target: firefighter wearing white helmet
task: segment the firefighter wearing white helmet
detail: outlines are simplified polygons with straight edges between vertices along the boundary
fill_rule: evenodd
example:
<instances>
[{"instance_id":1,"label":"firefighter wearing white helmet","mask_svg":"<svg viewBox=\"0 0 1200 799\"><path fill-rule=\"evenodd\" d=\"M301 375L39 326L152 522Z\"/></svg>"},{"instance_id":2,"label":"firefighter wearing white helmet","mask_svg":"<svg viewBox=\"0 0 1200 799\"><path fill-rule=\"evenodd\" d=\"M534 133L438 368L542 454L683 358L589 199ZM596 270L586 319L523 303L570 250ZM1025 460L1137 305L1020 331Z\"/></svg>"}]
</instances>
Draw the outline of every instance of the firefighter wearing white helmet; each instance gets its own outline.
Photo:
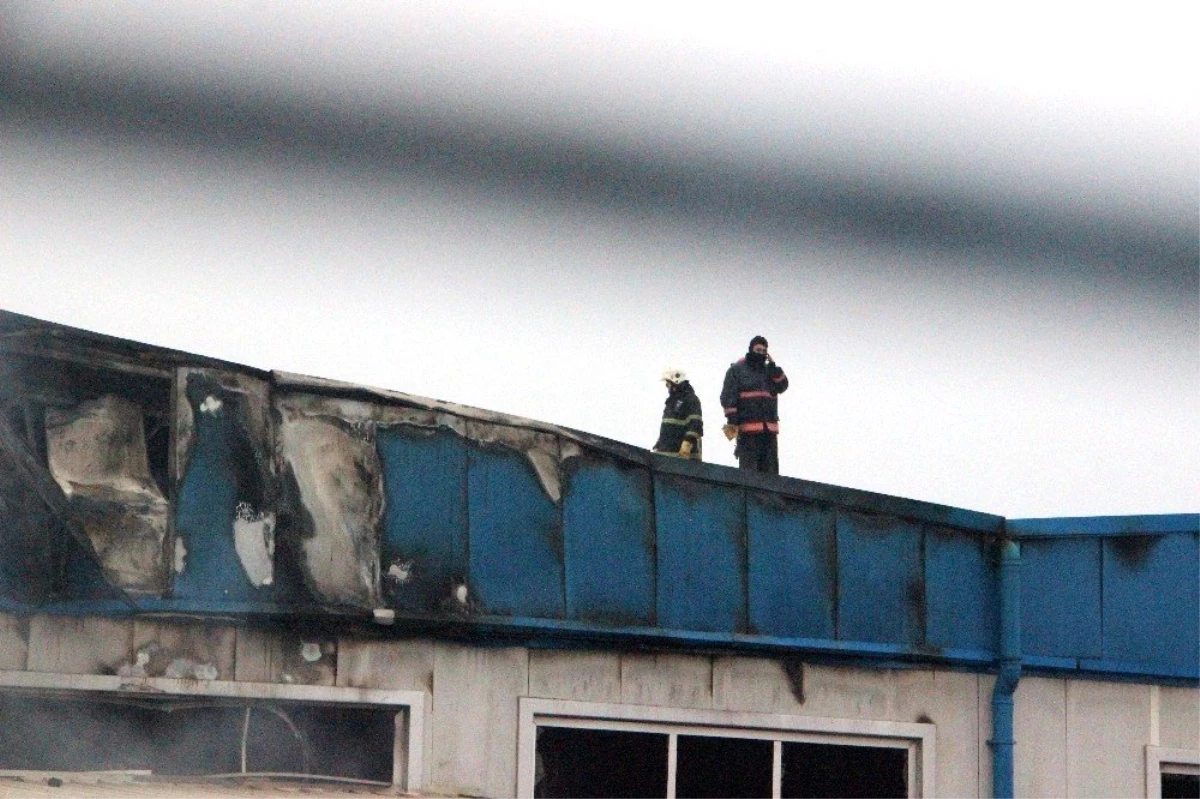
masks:
<instances>
[{"instance_id":1,"label":"firefighter wearing white helmet","mask_svg":"<svg viewBox=\"0 0 1200 799\"><path fill-rule=\"evenodd\" d=\"M688 459L701 460L701 441L703 434L703 421L700 401L692 387L684 370L670 367L661 375L669 394L665 402L659 437L653 448L655 452Z\"/></svg>"}]
</instances>

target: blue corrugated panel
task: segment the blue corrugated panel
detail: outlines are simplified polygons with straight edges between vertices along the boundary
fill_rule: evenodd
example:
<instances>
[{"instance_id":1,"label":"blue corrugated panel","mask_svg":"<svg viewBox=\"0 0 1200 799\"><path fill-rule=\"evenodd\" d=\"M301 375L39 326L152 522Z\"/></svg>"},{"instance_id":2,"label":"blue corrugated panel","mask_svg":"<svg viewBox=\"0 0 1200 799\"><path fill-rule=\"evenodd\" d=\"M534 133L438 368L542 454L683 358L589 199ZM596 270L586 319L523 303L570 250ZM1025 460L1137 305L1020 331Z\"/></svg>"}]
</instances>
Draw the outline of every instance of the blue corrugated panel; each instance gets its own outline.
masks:
<instances>
[{"instance_id":1,"label":"blue corrugated panel","mask_svg":"<svg viewBox=\"0 0 1200 799\"><path fill-rule=\"evenodd\" d=\"M463 438L447 430L430 431L403 427L379 429L377 444L383 472L385 499L384 531L381 558L382 583L388 600L399 610L437 613L452 601L454 589L466 581L468 565L467 478L467 453Z\"/></svg>"},{"instance_id":2,"label":"blue corrugated panel","mask_svg":"<svg viewBox=\"0 0 1200 799\"><path fill-rule=\"evenodd\" d=\"M836 538L838 553L838 636L839 640L899 644L916 647L922 643L925 596L920 525L895 517L839 512L836 518Z\"/></svg>"},{"instance_id":3,"label":"blue corrugated panel","mask_svg":"<svg viewBox=\"0 0 1200 799\"><path fill-rule=\"evenodd\" d=\"M564 486L563 518L567 614L570 619L622 625L653 625L655 605L655 554L651 482L648 470L641 468L621 468L611 461L580 457L569 461L570 469Z\"/></svg>"},{"instance_id":4,"label":"blue corrugated panel","mask_svg":"<svg viewBox=\"0 0 1200 799\"><path fill-rule=\"evenodd\" d=\"M747 492L747 505L750 629L758 634L791 638L833 639L835 635L835 610L836 556L833 512L813 505L760 492Z\"/></svg>"},{"instance_id":5,"label":"blue corrugated panel","mask_svg":"<svg viewBox=\"0 0 1200 799\"><path fill-rule=\"evenodd\" d=\"M529 461L522 455L502 447L471 447L469 457L468 482L470 585L483 613L548 618L563 618L564 608L561 516L559 509L545 493Z\"/></svg>"},{"instance_id":6,"label":"blue corrugated panel","mask_svg":"<svg viewBox=\"0 0 1200 799\"><path fill-rule=\"evenodd\" d=\"M743 495L741 490L663 474L655 474L655 495L658 561L658 593L657 614L660 627L668 629L735 633L745 627L746 584L745 532Z\"/></svg>"},{"instance_id":7,"label":"blue corrugated panel","mask_svg":"<svg viewBox=\"0 0 1200 799\"><path fill-rule=\"evenodd\" d=\"M258 477L254 470L254 457L232 411L236 404L226 397L218 384L193 374L188 380L187 398L191 405L194 426L191 452L186 471L179 485L176 506L175 529L185 551L182 571L175 576L173 595L178 600L212 600L217 603L263 600L271 598L275 592L275 585L255 587L247 577L237 554L233 537L233 524L239 491L238 478L251 482ZM199 407L209 394L222 398L221 408L215 412L200 412ZM261 508L262 486L241 485L241 491L257 494L253 499Z\"/></svg>"},{"instance_id":8,"label":"blue corrugated panel","mask_svg":"<svg viewBox=\"0 0 1200 799\"><path fill-rule=\"evenodd\" d=\"M1196 534L1172 534L1106 538L1104 542L1103 627L1104 660L1146 665L1187 672L1194 677L1200 670L1200 623L1196 609L1200 606L1200 551Z\"/></svg>"},{"instance_id":9,"label":"blue corrugated panel","mask_svg":"<svg viewBox=\"0 0 1200 799\"><path fill-rule=\"evenodd\" d=\"M1076 538L1023 540L1021 553L1022 649L1026 655L1065 658L1099 657L1101 652L1100 543L1098 539Z\"/></svg>"},{"instance_id":10,"label":"blue corrugated panel","mask_svg":"<svg viewBox=\"0 0 1200 799\"><path fill-rule=\"evenodd\" d=\"M989 652L996 651L999 595L999 571L993 544L987 537L939 527L927 527L926 532L925 570L926 600L926 645L940 649L965 649Z\"/></svg>"}]
</instances>

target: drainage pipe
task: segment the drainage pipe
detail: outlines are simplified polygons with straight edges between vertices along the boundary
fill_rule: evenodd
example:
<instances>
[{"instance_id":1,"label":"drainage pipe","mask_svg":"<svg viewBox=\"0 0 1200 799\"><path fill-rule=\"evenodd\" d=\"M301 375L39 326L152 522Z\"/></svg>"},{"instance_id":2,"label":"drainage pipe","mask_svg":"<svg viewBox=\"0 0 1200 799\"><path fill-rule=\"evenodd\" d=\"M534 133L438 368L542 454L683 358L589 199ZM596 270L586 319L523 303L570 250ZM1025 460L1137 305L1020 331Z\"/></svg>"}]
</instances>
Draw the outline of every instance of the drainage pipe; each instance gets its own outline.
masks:
<instances>
[{"instance_id":1,"label":"drainage pipe","mask_svg":"<svg viewBox=\"0 0 1200 799\"><path fill-rule=\"evenodd\" d=\"M993 761L992 787L994 799L1011 799L1014 795L1014 753L1015 741L1013 736L1014 694L1021 675L1020 574L1020 544L1012 539L1005 539L1001 545L999 626L1000 632L998 673L992 696L992 735L991 742Z\"/></svg>"}]
</instances>

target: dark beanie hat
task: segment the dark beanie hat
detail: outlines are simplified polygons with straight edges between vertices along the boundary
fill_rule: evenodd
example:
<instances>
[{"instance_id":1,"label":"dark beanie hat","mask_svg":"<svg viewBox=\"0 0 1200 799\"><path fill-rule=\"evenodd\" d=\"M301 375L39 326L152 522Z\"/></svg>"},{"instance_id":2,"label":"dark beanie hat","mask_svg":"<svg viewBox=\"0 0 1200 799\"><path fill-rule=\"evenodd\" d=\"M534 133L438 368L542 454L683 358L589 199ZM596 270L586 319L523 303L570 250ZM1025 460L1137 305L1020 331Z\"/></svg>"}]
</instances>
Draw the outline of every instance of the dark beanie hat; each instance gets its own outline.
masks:
<instances>
[{"instance_id":1,"label":"dark beanie hat","mask_svg":"<svg viewBox=\"0 0 1200 799\"><path fill-rule=\"evenodd\" d=\"M764 346L769 346L766 338L760 335L756 335L750 342L748 350L753 350L753 347L757 344L761 344Z\"/></svg>"}]
</instances>

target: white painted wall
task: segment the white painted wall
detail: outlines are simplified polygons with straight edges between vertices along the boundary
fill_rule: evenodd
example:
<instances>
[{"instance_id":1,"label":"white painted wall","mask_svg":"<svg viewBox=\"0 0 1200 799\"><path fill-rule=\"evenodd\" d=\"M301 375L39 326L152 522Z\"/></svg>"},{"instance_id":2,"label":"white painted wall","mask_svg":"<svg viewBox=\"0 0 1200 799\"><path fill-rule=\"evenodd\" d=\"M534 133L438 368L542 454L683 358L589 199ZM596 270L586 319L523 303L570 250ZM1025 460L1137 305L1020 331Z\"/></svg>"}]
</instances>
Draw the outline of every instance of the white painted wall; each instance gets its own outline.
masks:
<instances>
[{"instance_id":1,"label":"white painted wall","mask_svg":"<svg viewBox=\"0 0 1200 799\"><path fill-rule=\"evenodd\" d=\"M317 667L302 671L292 651L305 642L287 633L176 622L97 619L24 618L0 614L0 670L68 674L107 674L149 642L211 660L223 679L423 692L430 696L428 790L505 797L516 791L518 706L521 697L740 713L766 713L826 719L933 723L937 727L934 790L940 796L990 796L991 676L930 669L893 670L805 665L802 702L798 700L780 663L769 658L695 654L541 650L513 647L475 647L429 639L374 641L351 638L319 642L327 655ZM1022 797L1145 796L1145 747L1200 750L1200 690L1125 683L1025 677L1016 691L1016 792Z\"/></svg>"}]
</instances>

